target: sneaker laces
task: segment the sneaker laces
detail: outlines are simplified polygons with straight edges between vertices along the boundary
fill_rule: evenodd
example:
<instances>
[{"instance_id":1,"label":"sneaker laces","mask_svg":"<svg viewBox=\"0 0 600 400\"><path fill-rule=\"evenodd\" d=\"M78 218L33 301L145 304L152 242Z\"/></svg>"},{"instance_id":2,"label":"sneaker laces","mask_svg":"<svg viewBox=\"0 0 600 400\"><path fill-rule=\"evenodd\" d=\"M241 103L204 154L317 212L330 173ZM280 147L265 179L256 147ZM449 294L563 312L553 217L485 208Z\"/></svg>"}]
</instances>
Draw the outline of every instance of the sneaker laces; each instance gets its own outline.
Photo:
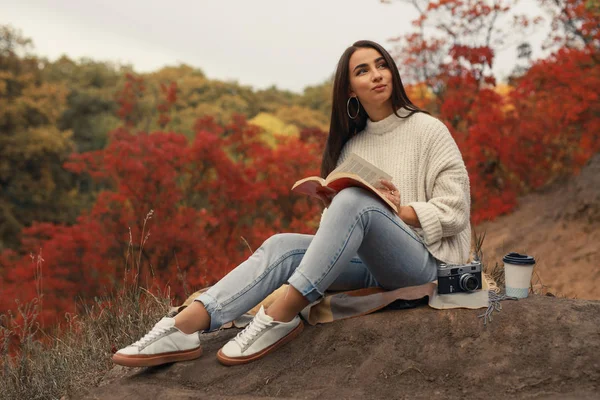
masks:
<instances>
[{"instance_id":1,"label":"sneaker laces","mask_svg":"<svg viewBox=\"0 0 600 400\"><path fill-rule=\"evenodd\" d=\"M268 326L269 322L262 321L255 317L246 327L243 331L239 332L233 339L242 349L246 347L251 340L252 340Z\"/></svg>"},{"instance_id":2,"label":"sneaker laces","mask_svg":"<svg viewBox=\"0 0 600 400\"><path fill-rule=\"evenodd\" d=\"M144 337L132 344L131 346L140 347L145 347L148 343L153 341L161 336L171 330L171 327L162 327L154 326L151 331L147 333Z\"/></svg>"}]
</instances>

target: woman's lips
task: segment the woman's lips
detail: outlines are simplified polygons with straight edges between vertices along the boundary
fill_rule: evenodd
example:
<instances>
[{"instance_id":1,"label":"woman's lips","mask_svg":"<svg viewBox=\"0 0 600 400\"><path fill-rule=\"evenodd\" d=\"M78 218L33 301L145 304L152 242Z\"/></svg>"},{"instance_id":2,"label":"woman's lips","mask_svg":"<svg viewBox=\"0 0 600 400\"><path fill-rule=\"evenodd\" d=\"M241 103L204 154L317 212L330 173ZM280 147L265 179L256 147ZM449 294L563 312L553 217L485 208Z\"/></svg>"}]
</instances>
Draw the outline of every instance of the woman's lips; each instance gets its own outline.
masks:
<instances>
[{"instance_id":1,"label":"woman's lips","mask_svg":"<svg viewBox=\"0 0 600 400\"><path fill-rule=\"evenodd\" d=\"M385 90L386 86L387 85L379 85L373 88L374 91L381 92Z\"/></svg>"}]
</instances>

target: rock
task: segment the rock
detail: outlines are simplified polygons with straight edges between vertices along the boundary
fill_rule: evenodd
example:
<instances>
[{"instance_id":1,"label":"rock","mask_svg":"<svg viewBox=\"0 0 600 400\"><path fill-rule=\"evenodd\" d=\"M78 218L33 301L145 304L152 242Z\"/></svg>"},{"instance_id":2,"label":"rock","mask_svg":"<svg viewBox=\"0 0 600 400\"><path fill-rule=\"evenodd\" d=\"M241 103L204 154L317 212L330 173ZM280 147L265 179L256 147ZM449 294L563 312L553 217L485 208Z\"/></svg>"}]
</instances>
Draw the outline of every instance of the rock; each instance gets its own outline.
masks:
<instances>
[{"instance_id":1,"label":"rock","mask_svg":"<svg viewBox=\"0 0 600 400\"><path fill-rule=\"evenodd\" d=\"M546 296L532 296L518 301L502 301L503 308L486 327L477 316L485 310L454 309L440 311L425 306L409 310L386 310L362 317L316 326L308 326L297 339L261 360L244 366L226 367L219 364L215 356L218 349L238 331L234 329L203 335L204 355L198 360L153 368L133 369L115 368L102 385L77 398L94 399L248 399L252 398L337 399L349 398L416 399L505 399L509 398L538 399L597 399L600 388L600 301L564 299Z\"/></svg>"}]
</instances>

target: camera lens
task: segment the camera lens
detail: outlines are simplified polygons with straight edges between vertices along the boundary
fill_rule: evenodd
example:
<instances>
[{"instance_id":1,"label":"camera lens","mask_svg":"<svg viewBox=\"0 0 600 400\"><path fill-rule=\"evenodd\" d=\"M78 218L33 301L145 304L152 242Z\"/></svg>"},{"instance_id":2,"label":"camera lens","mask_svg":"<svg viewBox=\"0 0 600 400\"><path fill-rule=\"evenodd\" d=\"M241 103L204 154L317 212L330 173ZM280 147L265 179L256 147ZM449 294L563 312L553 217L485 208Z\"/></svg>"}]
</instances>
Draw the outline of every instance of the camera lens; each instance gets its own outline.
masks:
<instances>
[{"instance_id":1,"label":"camera lens","mask_svg":"<svg viewBox=\"0 0 600 400\"><path fill-rule=\"evenodd\" d=\"M462 275L459 282L459 285L462 290L466 292L472 292L476 290L479 285L479 280L473 275L469 273Z\"/></svg>"}]
</instances>

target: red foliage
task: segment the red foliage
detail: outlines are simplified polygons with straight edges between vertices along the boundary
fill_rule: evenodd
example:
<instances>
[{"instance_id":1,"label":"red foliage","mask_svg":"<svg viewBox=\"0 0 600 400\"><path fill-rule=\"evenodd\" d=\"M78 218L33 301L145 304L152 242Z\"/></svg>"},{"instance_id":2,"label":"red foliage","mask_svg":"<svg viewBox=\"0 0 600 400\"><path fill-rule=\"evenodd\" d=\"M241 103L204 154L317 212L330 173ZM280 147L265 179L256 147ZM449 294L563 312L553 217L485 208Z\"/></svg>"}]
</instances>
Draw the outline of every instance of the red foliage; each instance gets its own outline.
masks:
<instances>
[{"instance_id":1,"label":"red foliage","mask_svg":"<svg viewBox=\"0 0 600 400\"><path fill-rule=\"evenodd\" d=\"M591 156L600 150L600 69L589 52L585 50L563 48L547 59L536 63L524 77L520 79L511 95L511 100L515 106L506 123L507 128L511 130L515 149L507 163L515 166L515 172L523 183L533 187L538 187L556 176L577 172Z\"/></svg>"},{"instance_id":2,"label":"red foliage","mask_svg":"<svg viewBox=\"0 0 600 400\"><path fill-rule=\"evenodd\" d=\"M417 7L420 15L413 23L417 30L394 40L403 42L399 66L408 77L426 84L434 95L422 105L445 121L461 150L471 178L473 223L477 223L511 211L519 194L576 171L600 148L600 114L598 96L600 88L598 8L578 0L567 0L559 3L544 0L540 2L556 9L554 20L555 33L563 35L560 42L567 46L557 51L550 57L533 65L525 75L516 81L510 95L500 95L494 90L495 80L491 68L495 59L491 44L497 18L510 11L512 0L466 2L459 0L424 0L426 7ZM426 29L434 25L441 35L424 36ZM522 16L518 21L525 26L530 22ZM562 24L568 33L558 29Z\"/></svg>"},{"instance_id":3,"label":"red foliage","mask_svg":"<svg viewBox=\"0 0 600 400\"><path fill-rule=\"evenodd\" d=\"M35 224L23 231L23 255L8 251L0 253L0 288L0 312L14 308L14 298L26 302L43 293L42 321L49 323L67 311L73 311L76 297L89 299L134 278L148 287L171 285L173 292L181 299L184 284L197 288L213 283L251 253L266 238L279 231L313 232L321 206L316 201L290 193L290 186L299 177L317 174L325 134L317 130L304 130L299 138L282 137L274 150L261 141L259 128L247 124L243 117L235 117L228 126L219 126L211 117L197 120L195 138L191 143L181 134L162 132L133 134L132 130L142 118L136 101L145 89L142 79L129 75L117 99L124 126L110 133L110 143L104 150L75 155L64 166L73 172L89 174L105 188L90 211L80 216L74 226ZM430 1L414 25L423 28L436 13L446 13L435 25L448 35L426 40L422 34L407 34L402 65L419 82L424 82L433 95L419 101L446 123L461 150L470 175L473 223L492 218L512 210L520 193L576 171L600 148L600 73L598 51L597 13L583 8L580 1L566 0L564 13L556 17L557 23L577 22L571 36L580 39L584 46L560 48L547 59L536 63L514 83L509 94L498 94L491 70L495 55L489 44L464 39L490 32L497 15L509 10L505 6L455 0ZM164 130L170 121L169 113L177 98L177 85L161 85L158 124ZM43 248L42 290L39 286L40 269L27 253L37 254Z\"/></svg>"},{"instance_id":4,"label":"red foliage","mask_svg":"<svg viewBox=\"0 0 600 400\"><path fill-rule=\"evenodd\" d=\"M320 145L314 138L316 132L303 132L302 138L281 138L278 148L272 149L259 139L260 128L248 125L242 117L235 117L231 124L221 128L209 118L198 121L195 139L191 143L181 134L160 132L134 134L123 127L112 132L109 145L103 150L73 156L65 167L76 172L86 172L108 184L112 189L101 192L92 210L79 217L76 225L35 224L23 231L23 251L36 253L42 248L44 252L43 281L44 289L42 322L49 323L66 311L74 311L75 299L98 296L122 284L127 277L127 268L138 275L138 281L148 287L169 284L181 301L183 294L183 284L178 277L186 276L186 284L193 288L203 287L213 283L249 255L248 245L255 249L269 236L280 231L313 232L321 207L317 201L290 193L290 188L295 180L305 175L318 173ZM12 298L27 301L35 297L35 275L30 265L30 257L3 253L3 265L11 264L4 277L0 312L11 307ZM151 209L153 213L144 228L145 217Z\"/></svg>"},{"instance_id":5,"label":"red foliage","mask_svg":"<svg viewBox=\"0 0 600 400\"><path fill-rule=\"evenodd\" d=\"M129 73L125 74L126 81L122 90L116 95L116 101L119 106L117 114L124 122L127 127L133 127L139 120L139 110L137 110L137 99L142 96L146 88L142 78Z\"/></svg>"},{"instance_id":6,"label":"red foliage","mask_svg":"<svg viewBox=\"0 0 600 400\"><path fill-rule=\"evenodd\" d=\"M177 85L175 82L171 82L168 86L161 82L160 88L161 92L164 98L162 102L156 107L159 112L158 123L160 127L164 129L171 120L171 118L167 113L176 101L177 97Z\"/></svg>"}]
</instances>

